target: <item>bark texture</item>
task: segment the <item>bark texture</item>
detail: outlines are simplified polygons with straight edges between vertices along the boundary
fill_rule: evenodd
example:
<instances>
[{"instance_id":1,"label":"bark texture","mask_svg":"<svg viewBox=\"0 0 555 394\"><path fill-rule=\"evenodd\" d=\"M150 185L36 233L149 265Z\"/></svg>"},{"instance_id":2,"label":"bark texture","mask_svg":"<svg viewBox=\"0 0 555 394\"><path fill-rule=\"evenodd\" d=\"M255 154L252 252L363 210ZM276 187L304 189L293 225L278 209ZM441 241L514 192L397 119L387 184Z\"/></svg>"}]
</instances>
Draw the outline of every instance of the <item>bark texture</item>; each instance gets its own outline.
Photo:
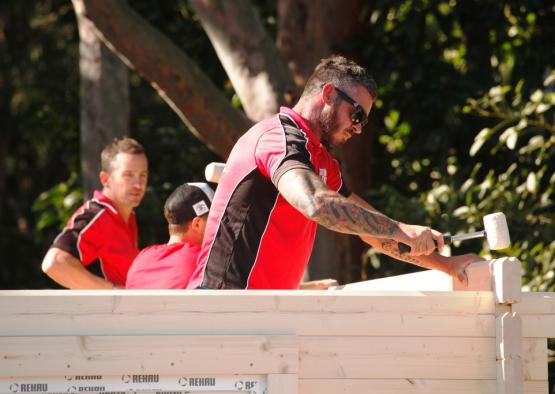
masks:
<instances>
[{"instance_id":1,"label":"bark texture","mask_svg":"<svg viewBox=\"0 0 555 394\"><path fill-rule=\"evenodd\" d=\"M278 111L280 105L292 105L292 96L296 90L290 70L267 33L249 0L222 1L218 0L192 0L190 1L201 21L202 25L214 47L223 66L233 85L247 115L252 121L259 121L272 115Z\"/></svg>"},{"instance_id":2,"label":"bark texture","mask_svg":"<svg viewBox=\"0 0 555 394\"><path fill-rule=\"evenodd\" d=\"M148 80L158 93L178 115L195 135L220 156L226 158L237 139L252 123L242 112L234 108L223 95L188 56L137 13L124 1L114 0L97 1L93 0L82 0L82 9L75 9L92 21L98 34L109 47L127 64Z\"/></svg>"},{"instance_id":3,"label":"bark texture","mask_svg":"<svg viewBox=\"0 0 555 394\"><path fill-rule=\"evenodd\" d=\"M115 138L129 134L129 72L127 66L112 52L107 48L96 34L93 23L81 13L76 13L80 39L80 76L81 80L80 93L81 102L80 127L81 155L81 166L83 177L83 186L85 200L91 198L94 190L102 187L99 180L100 162L100 154L103 148ZM75 10L82 9L81 0L73 0Z\"/></svg>"}]
</instances>

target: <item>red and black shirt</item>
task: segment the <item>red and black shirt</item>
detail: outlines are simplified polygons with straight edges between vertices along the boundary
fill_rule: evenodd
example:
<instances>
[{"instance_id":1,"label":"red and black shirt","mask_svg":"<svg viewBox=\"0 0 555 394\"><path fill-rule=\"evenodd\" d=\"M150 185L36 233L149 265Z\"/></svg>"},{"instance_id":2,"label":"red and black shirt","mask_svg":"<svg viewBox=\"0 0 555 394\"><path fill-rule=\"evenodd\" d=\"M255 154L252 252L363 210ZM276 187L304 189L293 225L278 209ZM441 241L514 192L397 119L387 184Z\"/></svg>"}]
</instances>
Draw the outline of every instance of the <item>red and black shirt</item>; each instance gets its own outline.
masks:
<instances>
[{"instance_id":1,"label":"red and black shirt","mask_svg":"<svg viewBox=\"0 0 555 394\"><path fill-rule=\"evenodd\" d=\"M79 260L91 271L118 285L125 286L127 274L134 259L139 252L138 247L138 234L136 221L134 213L131 214L127 224L118 213L111 200L99 191L95 191L93 199L87 201L72 215L63 231L54 241L52 246L63 250L69 253Z\"/></svg>"},{"instance_id":2,"label":"red and black shirt","mask_svg":"<svg viewBox=\"0 0 555 394\"><path fill-rule=\"evenodd\" d=\"M347 196L351 193L343 183L337 162L323 146L310 129L306 120L289 108L282 108L280 113L255 125L238 140L231 153L212 202L204 239L197 266L188 287L255 289L295 289L300 284L310 256L315 236L317 224L307 218L284 199L276 187L282 175L291 169L300 168L313 171L320 176L330 189Z\"/></svg>"}]
</instances>

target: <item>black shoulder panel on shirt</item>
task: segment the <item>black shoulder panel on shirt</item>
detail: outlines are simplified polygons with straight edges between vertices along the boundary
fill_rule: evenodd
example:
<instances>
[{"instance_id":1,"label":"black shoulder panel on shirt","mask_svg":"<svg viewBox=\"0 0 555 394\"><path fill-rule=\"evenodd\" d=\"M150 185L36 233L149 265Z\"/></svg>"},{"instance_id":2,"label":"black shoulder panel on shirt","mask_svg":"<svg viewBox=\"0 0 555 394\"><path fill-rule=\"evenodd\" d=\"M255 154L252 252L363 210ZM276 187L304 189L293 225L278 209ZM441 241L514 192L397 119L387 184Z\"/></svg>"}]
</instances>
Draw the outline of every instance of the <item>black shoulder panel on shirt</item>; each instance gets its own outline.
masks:
<instances>
[{"instance_id":1,"label":"black shoulder panel on shirt","mask_svg":"<svg viewBox=\"0 0 555 394\"><path fill-rule=\"evenodd\" d=\"M286 143L286 154L282 161L274 172L272 179L273 184L277 187L279 180L284 173L294 168L302 168L314 171L314 168L311 162L311 153L308 146L309 142L305 132L301 130L291 118L280 113L279 118L282 124L284 130Z\"/></svg>"},{"instance_id":2,"label":"black shoulder panel on shirt","mask_svg":"<svg viewBox=\"0 0 555 394\"><path fill-rule=\"evenodd\" d=\"M106 208L94 200L89 200L78 210L82 211L73 215L75 215L72 222L57 236L52 245L52 246L63 250L69 253L80 261L81 257L78 250L77 243L82 232L87 230L92 221Z\"/></svg>"}]
</instances>

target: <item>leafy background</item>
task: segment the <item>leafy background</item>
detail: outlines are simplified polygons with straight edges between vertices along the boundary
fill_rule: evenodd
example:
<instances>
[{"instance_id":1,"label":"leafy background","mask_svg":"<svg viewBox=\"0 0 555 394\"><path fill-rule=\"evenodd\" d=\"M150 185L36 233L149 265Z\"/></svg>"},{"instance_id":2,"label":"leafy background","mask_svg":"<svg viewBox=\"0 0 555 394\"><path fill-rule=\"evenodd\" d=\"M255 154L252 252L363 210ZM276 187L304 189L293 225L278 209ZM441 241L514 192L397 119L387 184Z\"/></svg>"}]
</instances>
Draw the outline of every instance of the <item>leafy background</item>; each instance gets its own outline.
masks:
<instances>
[{"instance_id":1,"label":"leafy background","mask_svg":"<svg viewBox=\"0 0 555 394\"><path fill-rule=\"evenodd\" d=\"M554 290L553 270L555 245L553 241L554 129L555 48L550 40L555 32L555 10L543 2L450 2L414 1L369 1L361 17L365 26L336 50L356 55L373 73L380 87L380 96L371 117L378 130L370 164L374 180L366 195L372 203L393 217L410 222L427 224L445 232L473 231L480 228L482 215L502 210L507 216L514 245L502 254L516 255L525 265L525 285L534 290ZM37 2L12 0L1 3L0 12L6 16L5 41L0 59L2 87L0 149L3 154L0 169L0 246L5 262L0 270L0 285L4 288L40 288L53 285L40 272L39 263L46 248L82 197L79 168L78 99L78 34L71 3L59 0ZM131 71L131 134L147 147L151 172L147 196L138 211L143 245L164 241L165 229L159 210L166 196L180 181L201 179L203 166L218 158L190 134L182 122L138 75ZM132 6L195 60L236 106L241 106L200 24L186 1L174 0L156 4L146 0L133 2ZM412 267L390 261L369 251L360 269L360 279L411 271ZM275 1L255 1L261 17L270 34L275 34ZM482 241L469 241L453 248L453 253L472 252L491 255Z\"/></svg>"},{"instance_id":2,"label":"leafy background","mask_svg":"<svg viewBox=\"0 0 555 394\"><path fill-rule=\"evenodd\" d=\"M478 230L483 215L500 210L506 214L513 244L501 254L518 257L523 262L525 287L532 290L555 291L555 243L554 239L555 129L555 5L541 1L395 1L369 0L361 17L365 27L335 50L354 55L375 74L381 93L371 117L378 131L369 164L374 178L365 195L377 208L400 220L428 225L450 233ZM82 199L79 164L79 105L78 32L71 2L62 0L5 0L0 3L3 36L0 43L0 288L9 289L57 287L40 271L40 262L51 241ZM164 241L167 233L159 210L168 193L180 182L202 179L204 165L219 159L198 141L145 81L131 71L131 135L143 143L148 151L151 175L147 194L138 212L141 246ZM193 58L236 106L241 106L200 24L185 0L154 1L134 0L132 6ZM408 272L417 269L368 251L361 260L358 280ZM276 34L275 0L253 1L270 34ZM474 252L486 256L498 256L478 240L453 246L453 253Z\"/></svg>"}]
</instances>

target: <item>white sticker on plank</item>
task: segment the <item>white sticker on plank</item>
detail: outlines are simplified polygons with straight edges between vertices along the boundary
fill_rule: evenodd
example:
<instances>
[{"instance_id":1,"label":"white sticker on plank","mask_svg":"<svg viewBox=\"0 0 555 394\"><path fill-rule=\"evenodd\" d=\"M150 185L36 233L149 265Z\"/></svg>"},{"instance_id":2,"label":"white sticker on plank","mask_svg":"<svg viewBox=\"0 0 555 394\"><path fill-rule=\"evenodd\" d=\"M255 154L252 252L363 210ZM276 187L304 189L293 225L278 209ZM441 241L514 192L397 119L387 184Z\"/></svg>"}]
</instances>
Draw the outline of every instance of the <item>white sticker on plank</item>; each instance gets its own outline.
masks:
<instances>
[{"instance_id":1,"label":"white sticker on plank","mask_svg":"<svg viewBox=\"0 0 555 394\"><path fill-rule=\"evenodd\" d=\"M119 376L83 375L56 377L14 377L0 378L0 393L102 393L107 394L120 393L153 394L204 393L221 394L234 393L265 394L267 390L267 383L266 376L262 375L201 376L193 375L172 376L153 374L128 374Z\"/></svg>"}]
</instances>

